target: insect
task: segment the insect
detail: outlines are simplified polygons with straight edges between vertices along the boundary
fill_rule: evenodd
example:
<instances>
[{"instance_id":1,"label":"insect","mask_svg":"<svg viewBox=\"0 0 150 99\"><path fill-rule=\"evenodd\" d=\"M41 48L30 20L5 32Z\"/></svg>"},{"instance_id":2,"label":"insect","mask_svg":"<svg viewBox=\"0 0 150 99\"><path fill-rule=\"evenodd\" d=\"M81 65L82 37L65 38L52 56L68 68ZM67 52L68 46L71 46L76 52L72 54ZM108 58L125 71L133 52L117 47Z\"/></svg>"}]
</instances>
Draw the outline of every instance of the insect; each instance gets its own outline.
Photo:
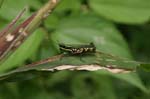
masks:
<instances>
[{"instance_id":1,"label":"insect","mask_svg":"<svg viewBox=\"0 0 150 99\"><path fill-rule=\"evenodd\" d=\"M95 53L96 52L96 48L94 44L92 42L86 45L80 45L74 46L62 44L59 44L59 48L62 54L63 53L70 55L80 55L88 53Z\"/></svg>"}]
</instances>

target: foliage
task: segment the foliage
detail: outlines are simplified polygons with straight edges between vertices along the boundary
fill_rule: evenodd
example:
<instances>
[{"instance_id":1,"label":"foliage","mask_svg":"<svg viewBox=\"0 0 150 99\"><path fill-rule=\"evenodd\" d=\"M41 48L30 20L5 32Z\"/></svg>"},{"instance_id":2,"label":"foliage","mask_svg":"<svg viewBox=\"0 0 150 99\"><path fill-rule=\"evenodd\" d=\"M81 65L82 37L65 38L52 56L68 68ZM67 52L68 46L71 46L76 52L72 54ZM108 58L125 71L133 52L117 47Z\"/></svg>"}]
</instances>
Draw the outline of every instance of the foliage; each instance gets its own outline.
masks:
<instances>
[{"instance_id":1,"label":"foliage","mask_svg":"<svg viewBox=\"0 0 150 99\"><path fill-rule=\"evenodd\" d=\"M8 99L12 98L18 99L22 98L27 99L46 99L81 99L85 98L90 99L98 99L102 98L107 99L114 99L118 98L125 99L129 98L134 99L147 99L150 97L149 93L150 89L150 80L148 72L146 72L138 68L136 72L125 74L115 74L105 71L86 72L84 71L59 71L61 72L36 71L38 67L32 67L36 69L19 73L14 70L15 71L11 71L13 68L17 68L26 64L53 56L59 54L58 42L59 43L75 44L82 43L86 43L93 42L96 46L98 51L105 53L104 55L115 55L113 56L124 58L131 61L134 59L145 61L150 61L149 48L150 50L149 43L150 31L149 27L150 9L149 0L127 0L123 1L117 0L61 0L60 4L57 7L51 15L42 23L42 27L38 28L14 53L10 55L6 61L1 64L0 69L0 79L5 79L5 75L8 73L3 74L3 72L10 71L8 76L10 83L1 80L0 93L0 99ZM26 6L30 7L28 11L22 18L23 20L32 13L37 10L48 1L46 0L5 0L0 11L0 19L1 23L0 26L2 28L15 17L20 10ZM149 71L149 64L142 64L138 67L141 67ZM65 58L65 63L71 62L69 58ZM59 64L63 63L63 61L57 61L53 64ZM132 67L130 63L130 65L123 65L124 68ZM73 58L74 61L80 62L79 58ZM90 59L85 62L94 62ZM42 65L42 69L45 66L45 65ZM111 58L115 60L115 57ZM47 66L54 65L51 64ZM86 60L87 58L83 58ZM12 82L17 81L19 82Z\"/></svg>"},{"instance_id":2,"label":"foliage","mask_svg":"<svg viewBox=\"0 0 150 99\"><path fill-rule=\"evenodd\" d=\"M109 19L113 20L117 22L131 24L139 24L147 22L149 20L150 12L149 14L150 8L149 9L150 5L150 1L148 0L128 0L124 1L118 0L90 0L90 4L92 9L97 13Z\"/></svg>"}]
</instances>

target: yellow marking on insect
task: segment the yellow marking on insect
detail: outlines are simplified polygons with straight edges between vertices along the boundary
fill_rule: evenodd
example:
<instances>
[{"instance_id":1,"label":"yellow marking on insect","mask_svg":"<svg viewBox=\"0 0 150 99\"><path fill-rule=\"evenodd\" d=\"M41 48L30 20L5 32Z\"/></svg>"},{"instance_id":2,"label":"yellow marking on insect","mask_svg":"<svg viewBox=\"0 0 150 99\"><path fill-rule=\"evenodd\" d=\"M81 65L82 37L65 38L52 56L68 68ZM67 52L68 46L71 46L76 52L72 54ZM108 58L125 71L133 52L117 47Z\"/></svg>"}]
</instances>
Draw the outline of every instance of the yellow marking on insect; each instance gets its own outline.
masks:
<instances>
[{"instance_id":1,"label":"yellow marking on insect","mask_svg":"<svg viewBox=\"0 0 150 99\"><path fill-rule=\"evenodd\" d=\"M14 35L8 34L6 37L6 41L9 42L13 40L14 39Z\"/></svg>"},{"instance_id":2,"label":"yellow marking on insect","mask_svg":"<svg viewBox=\"0 0 150 99\"><path fill-rule=\"evenodd\" d=\"M73 50L72 48L72 51L76 51L78 50L74 48Z\"/></svg>"},{"instance_id":3,"label":"yellow marking on insect","mask_svg":"<svg viewBox=\"0 0 150 99\"><path fill-rule=\"evenodd\" d=\"M88 48L84 48L85 52L88 51Z\"/></svg>"},{"instance_id":4,"label":"yellow marking on insect","mask_svg":"<svg viewBox=\"0 0 150 99\"><path fill-rule=\"evenodd\" d=\"M81 48L77 50L78 53L82 53L83 52L83 48Z\"/></svg>"},{"instance_id":5,"label":"yellow marking on insect","mask_svg":"<svg viewBox=\"0 0 150 99\"><path fill-rule=\"evenodd\" d=\"M83 49L85 48L80 48L81 51L85 50Z\"/></svg>"},{"instance_id":6,"label":"yellow marking on insect","mask_svg":"<svg viewBox=\"0 0 150 99\"><path fill-rule=\"evenodd\" d=\"M93 51L93 48L89 48L90 51Z\"/></svg>"},{"instance_id":7,"label":"yellow marking on insect","mask_svg":"<svg viewBox=\"0 0 150 99\"><path fill-rule=\"evenodd\" d=\"M96 48L95 48L94 44L89 43L91 44L87 45L74 46L76 47L72 46L68 46L63 44L59 44L59 47L62 52L64 51L69 53L68 54L76 55L75 54L77 55L87 53L94 53Z\"/></svg>"}]
</instances>

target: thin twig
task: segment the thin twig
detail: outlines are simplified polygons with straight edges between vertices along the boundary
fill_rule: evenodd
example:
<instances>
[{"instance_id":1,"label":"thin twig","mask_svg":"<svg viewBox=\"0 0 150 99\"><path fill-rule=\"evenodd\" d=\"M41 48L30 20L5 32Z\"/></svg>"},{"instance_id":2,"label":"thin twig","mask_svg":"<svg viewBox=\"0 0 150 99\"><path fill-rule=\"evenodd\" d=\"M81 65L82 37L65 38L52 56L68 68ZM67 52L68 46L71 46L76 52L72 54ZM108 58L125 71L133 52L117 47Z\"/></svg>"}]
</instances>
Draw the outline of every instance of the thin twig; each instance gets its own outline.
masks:
<instances>
[{"instance_id":1,"label":"thin twig","mask_svg":"<svg viewBox=\"0 0 150 99\"><path fill-rule=\"evenodd\" d=\"M63 54L59 54L61 55L57 55L46 59L35 62L32 63L25 66L35 66L48 63L61 59L63 56Z\"/></svg>"}]
</instances>

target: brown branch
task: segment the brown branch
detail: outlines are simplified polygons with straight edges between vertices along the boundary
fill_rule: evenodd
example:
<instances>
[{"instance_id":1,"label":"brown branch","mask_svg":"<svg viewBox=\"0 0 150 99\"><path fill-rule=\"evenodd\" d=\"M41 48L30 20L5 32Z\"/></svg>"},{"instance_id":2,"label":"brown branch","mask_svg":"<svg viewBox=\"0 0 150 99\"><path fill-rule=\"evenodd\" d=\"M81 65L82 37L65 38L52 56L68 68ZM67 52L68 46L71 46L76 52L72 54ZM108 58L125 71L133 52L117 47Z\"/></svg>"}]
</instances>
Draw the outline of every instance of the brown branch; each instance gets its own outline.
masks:
<instances>
[{"instance_id":1,"label":"brown branch","mask_svg":"<svg viewBox=\"0 0 150 99\"><path fill-rule=\"evenodd\" d=\"M0 33L0 37L1 39L3 35L4 37L4 33L6 36L6 32L8 32L11 28L12 30L12 28L16 23L18 20L19 18L20 20L20 18L24 13L26 10L26 8L25 8L15 17L16 18L12 20L10 24L7 25L9 26L5 26L7 27L3 29Z\"/></svg>"},{"instance_id":2,"label":"brown branch","mask_svg":"<svg viewBox=\"0 0 150 99\"><path fill-rule=\"evenodd\" d=\"M4 58L12 49L13 51L13 48L17 48L18 47L23 43L25 39L27 39L30 34L31 36L31 34L40 24L51 12L52 14L52 11L56 6L58 4L58 0L49 0L49 2L42 8L36 13L35 13L27 19L22 23L13 31L9 33L8 32L8 31L15 23L20 17L23 14L21 13L6 27L7 28L3 30L1 35L0 38L0 60Z\"/></svg>"},{"instance_id":3,"label":"brown branch","mask_svg":"<svg viewBox=\"0 0 150 99\"><path fill-rule=\"evenodd\" d=\"M34 62L25 66L29 67L28 66L32 67L30 66L35 66L48 63L61 59L64 55L62 54L58 55L57 55L46 59L35 62Z\"/></svg>"}]
</instances>

